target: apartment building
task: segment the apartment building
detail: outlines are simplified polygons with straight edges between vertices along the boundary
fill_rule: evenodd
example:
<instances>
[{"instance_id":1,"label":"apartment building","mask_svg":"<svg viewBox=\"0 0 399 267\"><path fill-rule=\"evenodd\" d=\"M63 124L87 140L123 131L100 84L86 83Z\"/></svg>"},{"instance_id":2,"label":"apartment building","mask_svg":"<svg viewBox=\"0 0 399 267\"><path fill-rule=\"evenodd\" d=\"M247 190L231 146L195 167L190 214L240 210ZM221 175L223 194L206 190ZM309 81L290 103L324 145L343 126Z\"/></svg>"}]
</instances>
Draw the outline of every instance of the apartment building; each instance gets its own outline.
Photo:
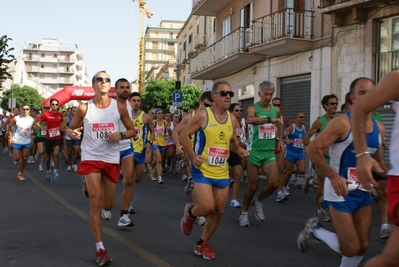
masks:
<instances>
[{"instance_id":1,"label":"apartment building","mask_svg":"<svg viewBox=\"0 0 399 267\"><path fill-rule=\"evenodd\" d=\"M192 16L204 16L215 17L214 28L206 33L207 47L190 60L191 79L216 81L223 79L229 81L236 94L233 100L242 104L244 108L259 100L257 93L258 85L264 80L271 80L276 86L276 95L283 99L282 113L288 118L293 118L297 111L305 112L307 126L324 112L320 102L324 95L334 93L339 97L340 103L344 103L344 97L352 80L358 77L365 76L379 81L387 72L398 69L399 33L399 7L396 1L352 0L223 0L216 1L205 0L193 0ZM388 104L379 110L388 126L392 117Z\"/></svg>"},{"instance_id":2,"label":"apartment building","mask_svg":"<svg viewBox=\"0 0 399 267\"><path fill-rule=\"evenodd\" d=\"M44 87L51 92L56 92L69 85L84 85L88 84L88 74L87 69L83 61L83 57L76 44L59 42L58 39L44 38L39 42L25 42L22 49L22 54L17 61L23 61L22 68L15 71L28 80L32 80Z\"/></svg>"},{"instance_id":3,"label":"apartment building","mask_svg":"<svg viewBox=\"0 0 399 267\"><path fill-rule=\"evenodd\" d=\"M145 79L153 79L158 78L160 80L165 70L164 65L177 64L175 56L176 52L176 45L177 41L176 37L184 23L184 21L168 20L162 20L159 26L155 27L147 26L145 34L144 43L144 75ZM165 68L169 70L169 67Z\"/></svg>"},{"instance_id":4,"label":"apartment building","mask_svg":"<svg viewBox=\"0 0 399 267\"><path fill-rule=\"evenodd\" d=\"M215 18L214 16L202 16L190 14L182 28L177 36L177 42L178 46L177 55L177 62L179 62L178 68L175 69L174 72L178 71L180 79L183 84L192 84L198 87L203 88L210 88L214 82L211 80L197 80L191 79L191 75L189 66L191 59L196 56L206 48L208 43L213 41L207 39L207 33L213 31L213 29Z\"/></svg>"}]
</instances>

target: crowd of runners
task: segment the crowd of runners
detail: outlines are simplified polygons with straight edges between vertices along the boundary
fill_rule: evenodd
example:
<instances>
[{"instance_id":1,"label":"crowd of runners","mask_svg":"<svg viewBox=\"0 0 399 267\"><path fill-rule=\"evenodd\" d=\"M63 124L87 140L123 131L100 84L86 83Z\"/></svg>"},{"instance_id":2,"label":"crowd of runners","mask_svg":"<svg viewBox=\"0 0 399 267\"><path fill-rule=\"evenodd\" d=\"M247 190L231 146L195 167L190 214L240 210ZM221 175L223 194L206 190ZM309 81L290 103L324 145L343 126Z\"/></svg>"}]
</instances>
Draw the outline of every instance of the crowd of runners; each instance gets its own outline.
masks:
<instances>
[{"instance_id":1,"label":"crowd of runners","mask_svg":"<svg viewBox=\"0 0 399 267\"><path fill-rule=\"evenodd\" d=\"M4 110L1 116L1 140L4 153L9 153L14 164L20 166L16 177L20 182L25 180L23 174L26 164L37 164L38 171L44 172L43 178L48 182L61 179L59 172L60 160L65 160L67 172L75 172L82 176L83 192L90 200L89 220L96 248L96 261L100 267L112 262L102 241L101 220L108 220L112 217L117 182L121 178L123 186L118 227L130 227L135 226L129 215L134 213L133 183L142 181L144 173L160 186L166 181L162 178L167 172L173 173L186 182L182 193L192 196L192 202L185 205L181 225L182 233L190 235L195 224L204 228L194 247L194 253L208 260L217 259L216 254L208 242L219 226L228 200L230 186L232 190L229 206L238 209L237 216L238 226L250 227L249 215L251 206L257 220L262 221L266 219L262 203L268 197L273 195L278 203L289 199L289 180L300 175L304 177L303 191L306 195L312 186L317 186L315 205L315 216L307 221L304 229L298 236L298 248L305 253L313 243L322 241L335 251L342 255L341 267L358 266L367 250L371 224L371 190L377 196L381 222L380 239L387 239L391 234L397 237L398 217L398 188L388 188L388 199L386 194L388 169L382 155L386 130L376 109L377 105L369 105L362 100L366 93L391 89L395 92L379 101L398 100L399 90L389 83L389 79L395 79L399 74L393 73L377 87L371 79L363 77L353 80L341 111L338 110L339 98L333 94L324 96L320 102L326 113L320 116L308 127L304 123L306 114L299 110L290 121L281 114L282 100L275 96L275 86L269 81L261 82L258 88L259 101L247 109L247 118L243 117L243 107L238 103L231 103L234 93L227 81L215 82L211 91L203 92L197 106L184 113L176 112L170 113L158 107L151 108L148 112L141 110L141 95L136 92L131 93L130 82L123 78L115 81L116 99L109 98L108 93L111 87L111 79L105 71L99 71L91 80L96 96L85 104L68 108L64 114L60 112L59 101L54 98L38 112L33 110L28 104L23 104L9 114ZM390 247L397 245L397 241L390 241L383 255L370 261L367 266L395 266L399 259ZM397 186L396 157L396 161L391 161L390 186ZM332 222L335 233L323 229L322 222ZM267 180L266 186L258 191L259 179L263 174ZM356 114L352 116L351 107L358 102L363 103ZM247 181L243 197L238 194L243 180ZM306 168L305 155L313 162L311 171ZM363 178L356 175L356 163L360 164ZM352 126L357 117L363 116L356 130ZM354 136L359 136L358 146L354 146ZM387 223L389 213L395 225ZM372 174L370 165L375 167Z\"/></svg>"}]
</instances>

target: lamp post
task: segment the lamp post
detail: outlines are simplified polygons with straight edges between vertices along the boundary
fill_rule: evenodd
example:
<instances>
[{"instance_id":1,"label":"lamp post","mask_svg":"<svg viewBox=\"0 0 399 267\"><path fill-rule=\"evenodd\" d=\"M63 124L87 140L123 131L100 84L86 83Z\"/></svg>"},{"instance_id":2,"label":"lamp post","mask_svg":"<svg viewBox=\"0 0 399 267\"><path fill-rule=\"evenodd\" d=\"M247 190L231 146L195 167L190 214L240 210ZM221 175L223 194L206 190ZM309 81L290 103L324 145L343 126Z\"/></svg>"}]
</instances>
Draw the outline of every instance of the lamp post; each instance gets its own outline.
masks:
<instances>
[{"instance_id":1,"label":"lamp post","mask_svg":"<svg viewBox=\"0 0 399 267\"><path fill-rule=\"evenodd\" d=\"M175 68L176 77L175 88L176 90L180 90L181 86L180 75L180 64L172 60L168 60L165 65L167 66L167 69L164 71L163 76L166 80L167 79L170 77L169 70L169 64L170 66L172 63Z\"/></svg>"}]
</instances>

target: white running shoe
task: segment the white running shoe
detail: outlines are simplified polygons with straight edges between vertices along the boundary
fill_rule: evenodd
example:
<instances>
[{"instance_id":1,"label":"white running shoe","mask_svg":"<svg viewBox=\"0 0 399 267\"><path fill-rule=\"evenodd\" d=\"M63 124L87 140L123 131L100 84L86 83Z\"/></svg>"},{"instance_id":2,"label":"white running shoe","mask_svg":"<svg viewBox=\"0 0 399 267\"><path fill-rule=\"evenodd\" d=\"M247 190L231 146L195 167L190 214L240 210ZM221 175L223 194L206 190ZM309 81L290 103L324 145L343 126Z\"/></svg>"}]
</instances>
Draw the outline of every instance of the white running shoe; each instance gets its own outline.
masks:
<instances>
[{"instance_id":1,"label":"white running shoe","mask_svg":"<svg viewBox=\"0 0 399 267\"><path fill-rule=\"evenodd\" d=\"M111 218L111 211L108 211L104 209L101 209L101 215L102 219L106 220L110 220Z\"/></svg>"},{"instance_id":2,"label":"white running shoe","mask_svg":"<svg viewBox=\"0 0 399 267\"><path fill-rule=\"evenodd\" d=\"M118 226L121 227L130 227L134 226L134 225L133 221L130 220L129 215L130 214L125 214L121 216L118 222Z\"/></svg>"},{"instance_id":3,"label":"white running shoe","mask_svg":"<svg viewBox=\"0 0 399 267\"><path fill-rule=\"evenodd\" d=\"M78 167L77 164L73 164L72 167L75 172L76 172Z\"/></svg>"},{"instance_id":4,"label":"white running shoe","mask_svg":"<svg viewBox=\"0 0 399 267\"><path fill-rule=\"evenodd\" d=\"M251 204L255 211L255 217L260 221L264 221L265 219L265 215L263 211L263 207L262 203L259 202L255 199L254 198Z\"/></svg>"},{"instance_id":5,"label":"white running shoe","mask_svg":"<svg viewBox=\"0 0 399 267\"><path fill-rule=\"evenodd\" d=\"M38 169L40 171L44 171L44 170L41 164L39 164Z\"/></svg>"},{"instance_id":6,"label":"white running shoe","mask_svg":"<svg viewBox=\"0 0 399 267\"><path fill-rule=\"evenodd\" d=\"M72 168L70 167L72 166L67 166L67 167L66 171L69 172L70 172Z\"/></svg>"},{"instance_id":7,"label":"white running shoe","mask_svg":"<svg viewBox=\"0 0 399 267\"><path fill-rule=\"evenodd\" d=\"M134 209L132 201L131 201L129 206L128 211L130 214L134 214L135 213L135 209Z\"/></svg>"},{"instance_id":8,"label":"white running shoe","mask_svg":"<svg viewBox=\"0 0 399 267\"><path fill-rule=\"evenodd\" d=\"M207 219L203 216L198 216L195 221L195 223L199 226L203 226L205 224L206 220Z\"/></svg>"},{"instance_id":9,"label":"white running shoe","mask_svg":"<svg viewBox=\"0 0 399 267\"><path fill-rule=\"evenodd\" d=\"M248 219L249 213L247 212L240 212L239 219L239 226L246 227L246 226L250 226L249 217Z\"/></svg>"},{"instance_id":10,"label":"white running shoe","mask_svg":"<svg viewBox=\"0 0 399 267\"><path fill-rule=\"evenodd\" d=\"M51 167L52 166L54 166L54 161L52 159L50 162Z\"/></svg>"},{"instance_id":11,"label":"white running shoe","mask_svg":"<svg viewBox=\"0 0 399 267\"><path fill-rule=\"evenodd\" d=\"M233 199L232 201L231 199L230 206L231 207L236 208L240 208L241 206L239 202L235 199Z\"/></svg>"}]
</instances>

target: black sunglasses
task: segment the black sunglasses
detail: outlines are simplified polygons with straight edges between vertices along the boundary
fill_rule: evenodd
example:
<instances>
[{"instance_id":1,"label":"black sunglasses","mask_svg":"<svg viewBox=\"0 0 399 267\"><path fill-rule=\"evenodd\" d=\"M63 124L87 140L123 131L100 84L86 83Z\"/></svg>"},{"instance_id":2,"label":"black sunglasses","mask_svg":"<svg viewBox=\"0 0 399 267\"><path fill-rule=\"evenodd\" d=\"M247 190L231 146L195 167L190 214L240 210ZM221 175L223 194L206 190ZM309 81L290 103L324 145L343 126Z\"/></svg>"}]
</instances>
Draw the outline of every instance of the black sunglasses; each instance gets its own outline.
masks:
<instances>
[{"instance_id":1,"label":"black sunglasses","mask_svg":"<svg viewBox=\"0 0 399 267\"><path fill-rule=\"evenodd\" d=\"M305 118L305 116L300 116L297 118Z\"/></svg>"},{"instance_id":2,"label":"black sunglasses","mask_svg":"<svg viewBox=\"0 0 399 267\"><path fill-rule=\"evenodd\" d=\"M274 106L279 107L282 105L280 104L273 104Z\"/></svg>"},{"instance_id":3,"label":"black sunglasses","mask_svg":"<svg viewBox=\"0 0 399 267\"><path fill-rule=\"evenodd\" d=\"M227 96L228 94L231 98L232 97L234 96L234 92L232 91L230 91L222 90L222 91L214 93L215 94L219 94L223 97Z\"/></svg>"},{"instance_id":4,"label":"black sunglasses","mask_svg":"<svg viewBox=\"0 0 399 267\"><path fill-rule=\"evenodd\" d=\"M243 109L234 109L235 112L243 112Z\"/></svg>"},{"instance_id":5,"label":"black sunglasses","mask_svg":"<svg viewBox=\"0 0 399 267\"><path fill-rule=\"evenodd\" d=\"M58 106L58 103L51 103L51 106Z\"/></svg>"},{"instance_id":6,"label":"black sunglasses","mask_svg":"<svg viewBox=\"0 0 399 267\"><path fill-rule=\"evenodd\" d=\"M27 108L23 108L24 111L29 111L30 109L29 108L25 109Z\"/></svg>"},{"instance_id":7,"label":"black sunglasses","mask_svg":"<svg viewBox=\"0 0 399 267\"><path fill-rule=\"evenodd\" d=\"M97 82L103 82L110 83L111 81L111 79L106 77L98 77L94 80Z\"/></svg>"},{"instance_id":8,"label":"black sunglasses","mask_svg":"<svg viewBox=\"0 0 399 267\"><path fill-rule=\"evenodd\" d=\"M327 103L330 105L338 105L338 102L329 102L331 103Z\"/></svg>"},{"instance_id":9,"label":"black sunglasses","mask_svg":"<svg viewBox=\"0 0 399 267\"><path fill-rule=\"evenodd\" d=\"M207 107L211 107L212 105L213 104L209 104L204 102L204 106Z\"/></svg>"}]
</instances>

